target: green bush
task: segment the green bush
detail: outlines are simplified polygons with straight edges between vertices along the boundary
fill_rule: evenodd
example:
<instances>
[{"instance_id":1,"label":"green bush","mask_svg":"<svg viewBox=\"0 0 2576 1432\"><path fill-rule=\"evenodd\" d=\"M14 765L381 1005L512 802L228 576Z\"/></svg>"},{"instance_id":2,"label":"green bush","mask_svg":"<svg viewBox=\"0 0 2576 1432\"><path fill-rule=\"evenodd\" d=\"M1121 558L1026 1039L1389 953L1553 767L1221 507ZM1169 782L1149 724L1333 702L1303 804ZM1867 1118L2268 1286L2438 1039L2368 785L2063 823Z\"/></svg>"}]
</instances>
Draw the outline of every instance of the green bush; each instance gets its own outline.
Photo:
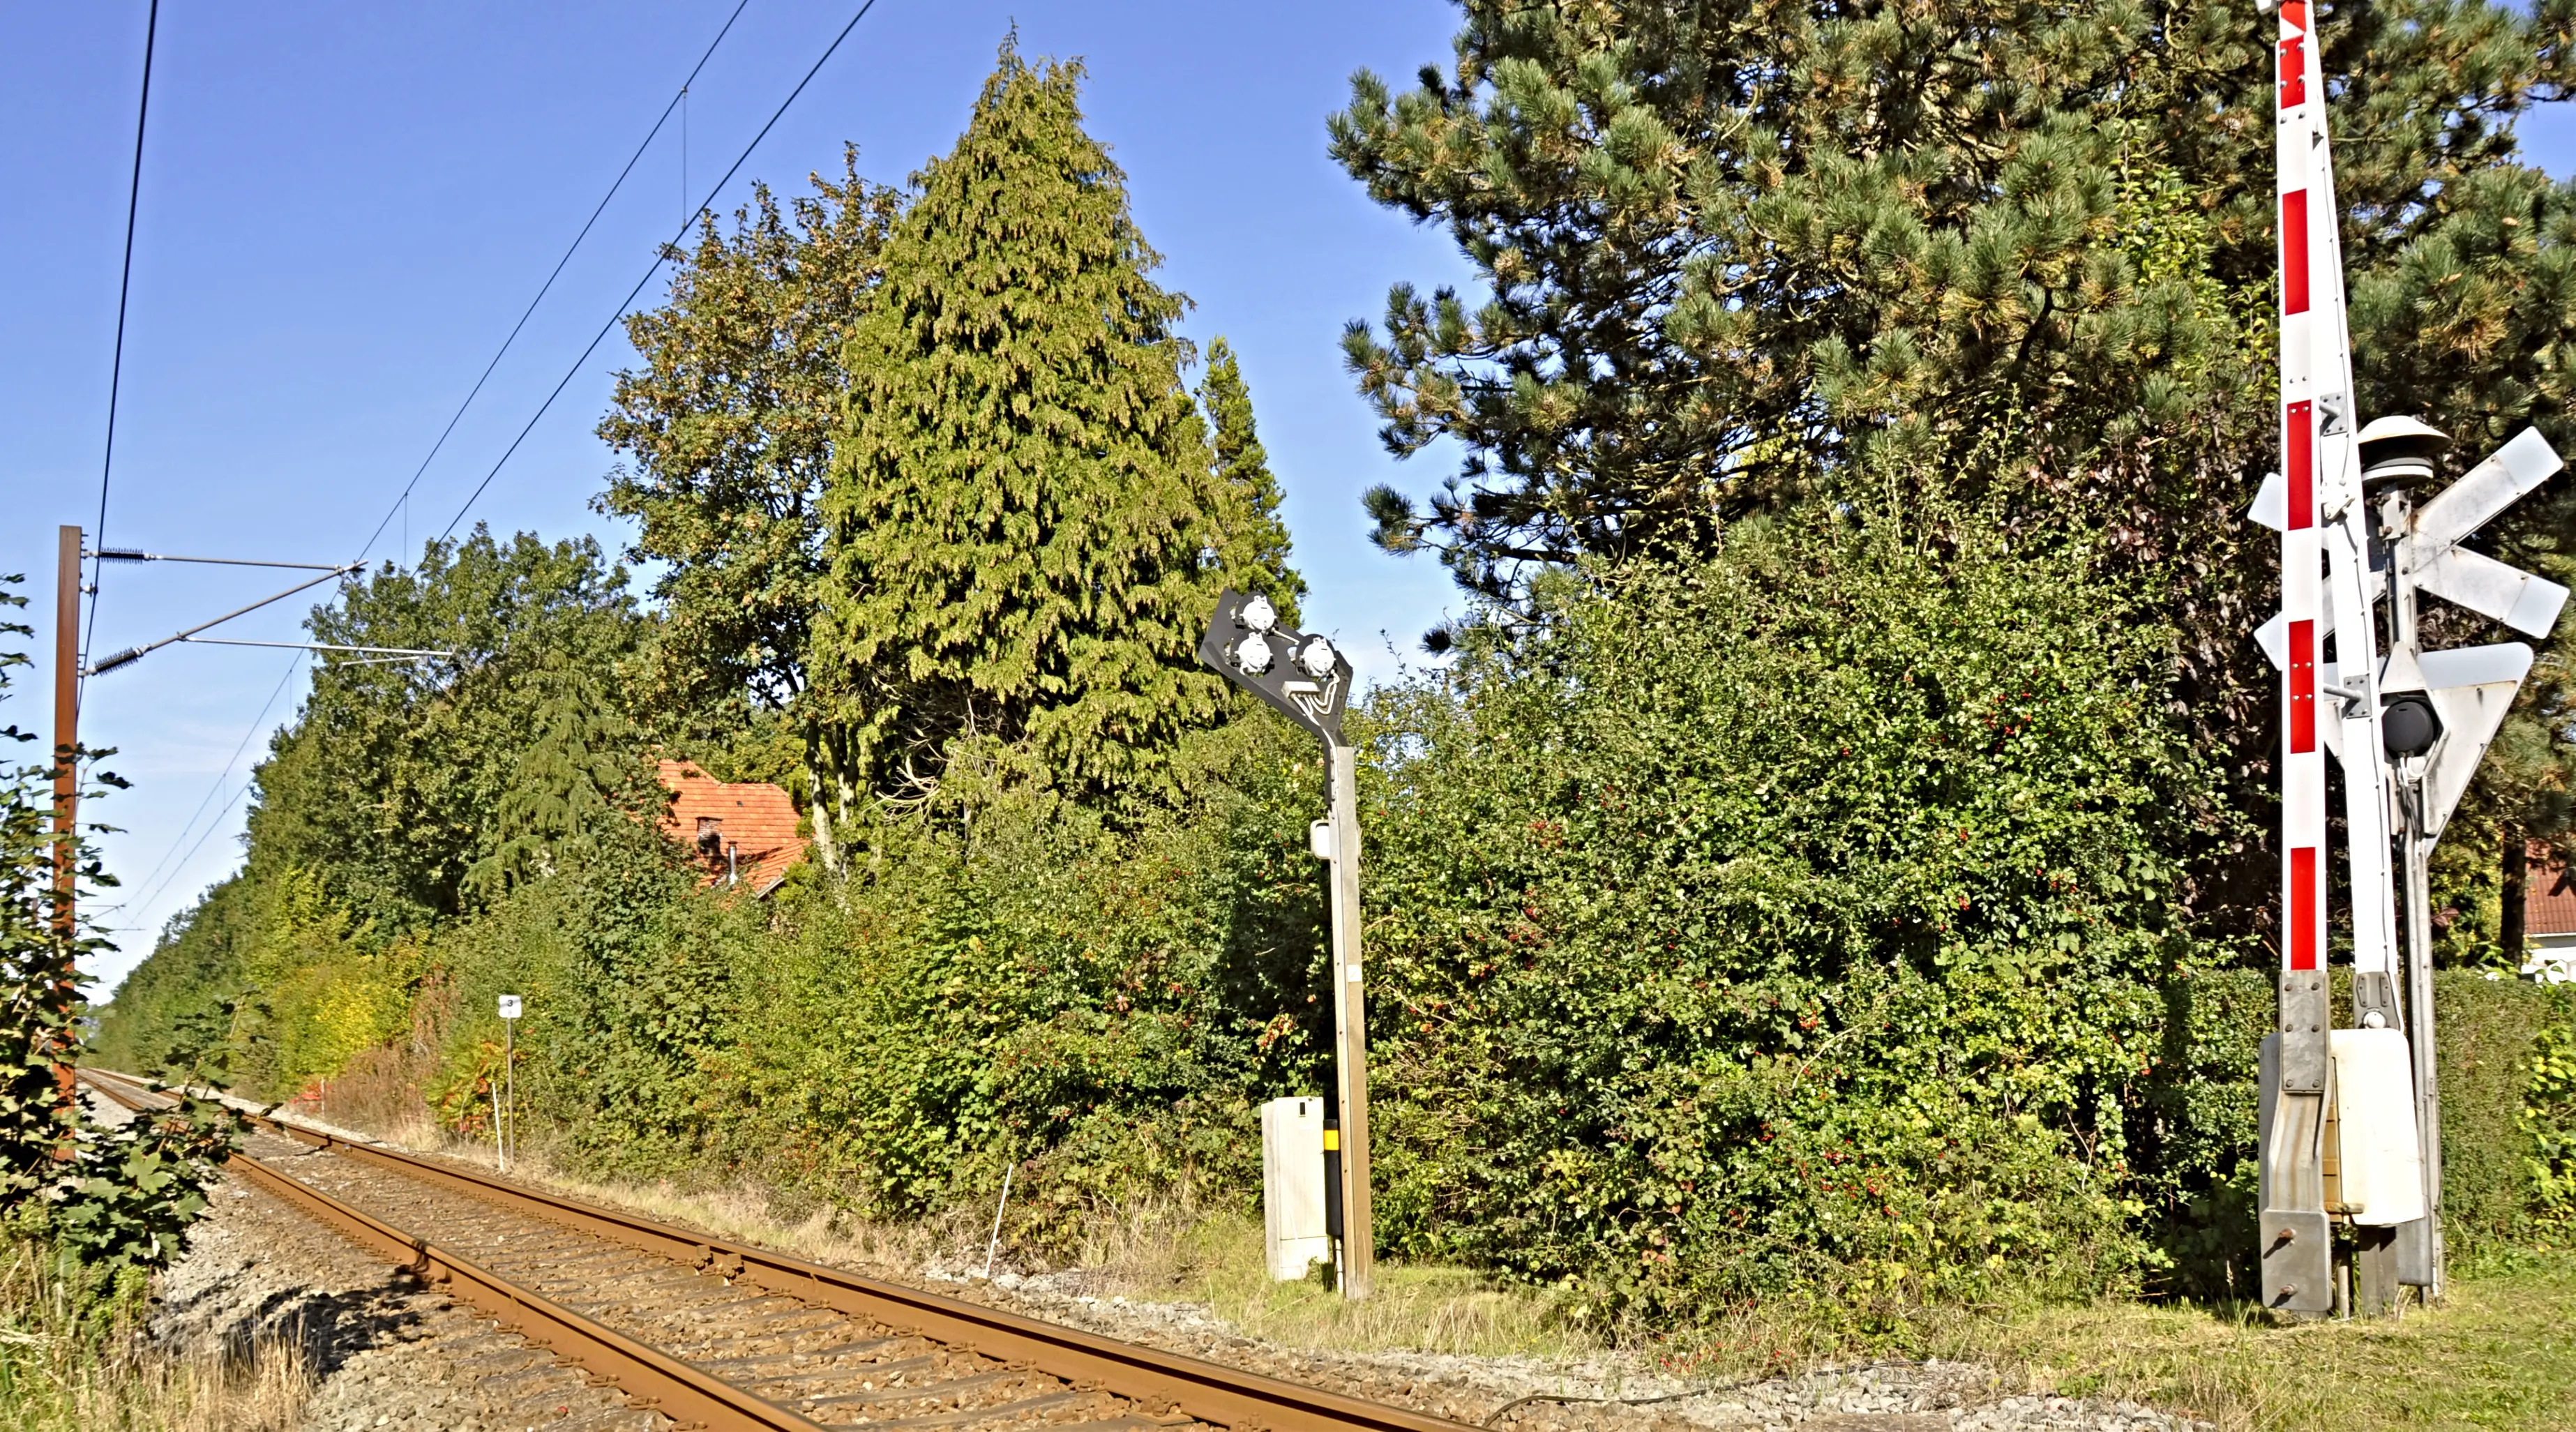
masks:
<instances>
[{"instance_id":1,"label":"green bush","mask_svg":"<svg viewBox=\"0 0 2576 1432\"><path fill-rule=\"evenodd\" d=\"M1564 592L1536 626L1475 632L1456 671L1424 676L1373 705L1370 896L1384 1236L1404 1251L1466 1258L1535 1279L1576 1278L1601 1297L1667 1317L1697 1316L1750 1292L1829 1289L1853 1307L1976 1294L2000 1276L2071 1291L2134 1286L2149 1252L2129 1227L2143 1212L2131 1117L2161 1051L2168 981L2191 972L2197 952L2172 922L2177 865L2208 778L2167 724L2167 634L2070 557L2018 555L1971 538L1949 551L1916 544L1890 524L1793 534L1738 529L1721 559Z\"/></svg>"},{"instance_id":2,"label":"green bush","mask_svg":"<svg viewBox=\"0 0 2576 1432\"><path fill-rule=\"evenodd\" d=\"M475 1123L500 1050L493 994L525 993L518 1088L523 1104L566 1130L571 1150L599 1171L760 1178L814 1199L902 1217L989 1195L1012 1163L1024 1237L1070 1236L1094 1208L1146 1196L1252 1198L1259 1155L1251 1104L1268 1093L1320 1088L1321 870L1304 850L1304 826L1321 800L1312 743L1263 716L1189 738L1176 755L1179 795L1101 813L1033 788L1008 788L873 827L861 867L848 881L794 881L770 902L696 888L689 876L628 859L582 860L521 886L427 947L434 996L451 1010L429 1094L454 1123Z\"/></svg>"},{"instance_id":3,"label":"green bush","mask_svg":"<svg viewBox=\"0 0 2576 1432\"><path fill-rule=\"evenodd\" d=\"M1839 523L1799 534L1743 528L1718 560L1551 590L1543 623L1470 626L1459 661L1382 690L1353 721L1361 735L1381 1239L1390 1252L1468 1261L1658 1323L1703 1317L1746 1295L1804 1297L1866 1321L1999 1287L2220 1295L2251 1277L2255 1049L2272 1018L2270 979L2179 925L2175 852L2206 841L2207 777L2170 726L2165 633L2072 559ZM481 1129L502 1045L493 995L525 994L517 1086L533 1130L592 1171L688 1180L756 1179L808 1202L903 1218L986 1201L1014 1168L1013 1237L1067 1248L1103 1210L1256 1198L1259 1100L1325 1088L1324 903L1304 828L1325 804L1318 749L1283 721L1255 713L1185 740L1164 793L1102 808L1025 780L947 783L933 799L853 831L850 875L796 879L769 901L699 887L627 821L428 934L377 943L296 902L275 872L210 902L203 937L171 942L157 961L232 940L231 970L279 972L243 997L228 1056L255 1078L332 1076L326 1013L347 1006L426 1049L422 1092L452 1125ZM2546 990L2443 974L2450 1224L2458 1247L2529 1232L2532 1050L2565 1011ZM180 1034L190 1000L153 975L129 1047ZM411 1019L295 994L405 979Z\"/></svg>"},{"instance_id":4,"label":"green bush","mask_svg":"<svg viewBox=\"0 0 2576 1432\"><path fill-rule=\"evenodd\" d=\"M2473 1256L2484 1248L2527 1240L2537 1232L2565 1240L2576 1205L2569 1197L2569 1150L2576 1145L2576 1063L2568 1057L2576 1042L2576 990L2511 979L2490 979L2466 970L2436 975L2444 1125L2444 1224L2454 1252Z\"/></svg>"},{"instance_id":5,"label":"green bush","mask_svg":"<svg viewBox=\"0 0 2576 1432\"><path fill-rule=\"evenodd\" d=\"M2257 1192L2258 1061L2261 1041L2272 1029L2276 1006L2275 977L2257 969L2211 969L2169 982L2163 989L2164 1014L2153 1075L2143 1082L2130 1119L2141 1178L2135 1195L2146 1209L2142 1226L2157 1248L2148 1290L2209 1298L2252 1291Z\"/></svg>"},{"instance_id":6,"label":"green bush","mask_svg":"<svg viewBox=\"0 0 2576 1432\"><path fill-rule=\"evenodd\" d=\"M205 1207L203 1192L235 1140L238 1125L227 1110L193 1099L111 1130L100 1127L85 1114L71 1084L71 1068L83 1059L79 960L105 946L74 913L105 884L95 853L78 834L71 835L72 886L57 883L49 767L0 765L0 1222L8 1245L45 1241L67 1271L96 1284L138 1288L145 1272L169 1263L184 1247L185 1230ZM25 657L0 650L0 703L9 698L9 671ZM12 589L14 577L0 577L0 615L25 602ZM0 639L31 635L24 624L0 619ZM111 788L124 783L93 767L84 782ZM0 741L34 740L11 725L0 729ZM65 910L60 897L75 891L83 902ZM81 793L93 800L106 792L94 787Z\"/></svg>"}]
</instances>

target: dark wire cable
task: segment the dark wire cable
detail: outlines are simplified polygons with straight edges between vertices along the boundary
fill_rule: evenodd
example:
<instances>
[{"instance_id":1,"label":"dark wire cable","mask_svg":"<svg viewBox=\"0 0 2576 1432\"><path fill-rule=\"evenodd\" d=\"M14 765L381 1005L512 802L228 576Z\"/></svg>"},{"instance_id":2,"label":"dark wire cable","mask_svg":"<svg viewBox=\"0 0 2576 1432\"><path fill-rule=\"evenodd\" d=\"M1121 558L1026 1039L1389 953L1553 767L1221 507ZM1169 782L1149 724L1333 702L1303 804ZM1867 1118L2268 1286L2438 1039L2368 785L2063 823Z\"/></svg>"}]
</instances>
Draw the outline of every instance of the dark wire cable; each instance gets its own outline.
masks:
<instances>
[{"instance_id":1,"label":"dark wire cable","mask_svg":"<svg viewBox=\"0 0 2576 1432\"><path fill-rule=\"evenodd\" d=\"M139 188L148 115L149 88L157 31L158 0L151 0L147 22L147 37L138 108L135 147L130 179L128 221L125 232L118 311L111 371L111 390L106 422L98 516L91 542L93 550L104 546L115 431L121 388L121 367L130 293L131 267L139 206ZM91 601L81 642L85 653L93 641L97 614L96 592L103 574L102 564L94 559L91 564ZM86 678L75 677L75 709Z\"/></svg>"},{"instance_id":2,"label":"dark wire cable","mask_svg":"<svg viewBox=\"0 0 2576 1432\"><path fill-rule=\"evenodd\" d=\"M563 253L477 379L397 498L363 545L357 559L362 560L397 514L404 517L407 543L408 499L417 484L508 352L534 313L645 153L669 121L673 112L748 5L749 0L739 0L727 19L701 55L672 99L665 107ZM251 725L242 742L201 801L199 806L140 884L152 881L203 815L217 792L223 788L249 742L256 734L288 681L302 665L303 657L298 657ZM131 903L139 909L158 897L162 890L157 887L140 900ZM146 81L148 89L149 60L147 52ZM179 872L175 867L170 873L174 881ZM187 860L184 856L179 864L183 868ZM120 312L120 342L123 316ZM191 858L197 847L191 847L189 853ZM129 252L131 245L131 231L129 227ZM138 134L138 172L140 139ZM229 800L223 809L230 810ZM113 409L111 405L111 435Z\"/></svg>"},{"instance_id":3,"label":"dark wire cable","mask_svg":"<svg viewBox=\"0 0 2576 1432\"><path fill-rule=\"evenodd\" d=\"M357 557L362 561L397 513L401 511L416 486L554 284L659 133L667 125L675 109L682 109L688 90L748 4L748 0L739 0L731 14L587 219L478 378L392 506L368 538Z\"/></svg>"},{"instance_id":4,"label":"dark wire cable","mask_svg":"<svg viewBox=\"0 0 2576 1432\"><path fill-rule=\"evenodd\" d=\"M727 19L696 62L678 90L639 144L599 202L552 269L501 344L455 412L451 416L421 464L416 469L397 498L363 544L357 558L362 560L397 514L403 515L407 524L407 506L409 497L428 468L458 425L465 413L486 385L499 364L510 350L527 323L591 231L600 217L630 176L637 164L661 131L668 123L674 110L684 106L687 95L695 80L703 70L748 5L748 0L739 0ZM290 664L287 674L260 713L254 720L241 745L236 751L223 772L201 800L197 813L191 817L154 867L154 874L158 873L162 864L167 862L171 853L177 849L179 842L187 838L188 830L193 827L199 816L203 814L208 803L212 801L216 792L222 789L233 767L238 761L243 750L264 721L269 710L273 708L277 695L283 691L286 681L290 680L301 664L303 658L299 657L296 662ZM180 872L212 833L211 825L205 834L200 835L195 845L190 846L187 854L181 857L177 866L172 867L168 879L162 882L163 886L176 879ZM831 49L826 51L824 60L828 60L833 50L837 49L840 43L875 1L869 0L868 5L864 6L835 40ZM246 782L223 806L217 813L218 821L249 787ZM121 296L118 336L118 345L120 361L124 321L123 300ZM138 186L141 154L141 122L138 120L138 132L136 170L136 179ZM160 887L156 887L142 900L134 903L139 907L148 904L162 893ZM132 213L130 205L127 245L129 271L132 242ZM145 86L147 98L150 61L150 41L147 37L147 54L145 74ZM101 527L103 532L105 499L105 478L103 474L102 485L102 504ZM476 498L489 484L492 476L488 473L482 484L476 490ZM110 415L110 442L112 447L114 405L112 396ZM585 361L590 351L595 348L599 339L595 336L589 348L585 349L584 356ZM790 103L805 86L801 81L796 91L789 96ZM157 0L152 0L154 17L157 22ZM761 138L765 136L771 126L765 125L761 132ZM554 394L559 394L564 384L559 382ZM687 226L684 221L680 233L684 237ZM510 450L515 451L519 443L515 439ZM93 604L91 619L95 622L95 605ZM774 125L778 116L774 114L769 125ZM554 395L550 394L546 404L551 405ZM452 520L447 531L452 532L455 524ZM814 76L810 70L806 77L807 82ZM627 302L631 304L634 295L630 292ZM818 61L814 69L820 70L822 61ZM756 146L759 141L757 136L752 143ZM524 429L519 437L523 439L526 434ZM152 874L147 874L146 881L153 878ZM651 275L649 271L645 277L648 282ZM780 111L782 115L786 106L782 105ZM508 454L506 452L502 461L506 462ZM736 168L743 162L737 159ZM544 411L542 407L539 412L540 418ZM685 166L685 151L682 159ZM442 533L443 540L448 533ZM660 266L657 258L656 269ZM459 518L464 514L460 509ZM730 179L732 170L726 177ZM642 283L636 287L640 291ZM469 508L473 499L469 498ZM746 148L745 159L749 152ZM493 472L498 470L497 464ZM84 645L88 644L85 638Z\"/></svg>"},{"instance_id":5,"label":"dark wire cable","mask_svg":"<svg viewBox=\"0 0 2576 1432\"><path fill-rule=\"evenodd\" d=\"M248 791L256 781L255 775L236 788L217 810L215 821L209 824L172 870L171 880L179 873L220 826L223 818ZM156 899L161 892L156 889L152 894ZM170 881L164 880L165 887Z\"/></svg>"},{"instance_id":6,"label":"dark wire cable","mask_svg":"<svg viewBox=\"0 0 2576 1432\"><path fill-rule=\"evenodd\" d=\"M676 109L691 86L748 5L749 0L739 0L680 86L552 269L446 425L406 485L361 548L358 559L362 560L397 514L404 517L407 531L408 499L427 470L552 287ZM288 682L301 667L304 658L300 656L288 666L287 673L253 722L217 780L211 784L196 810L141 883L149 883L169 861L226 782L248 744L258 732ZM128 902L138 911L158 898L169 882L174 881L211 833L211 826L169 872L169 877L138 901ZM219 819L248 788L247 783L217 813ZM146 88L148 93L150 43L147 39ZM124 318L120 301L119 343L120 351ZM105 480L102 484L102 530L104 521ZM129 264L132 236L130 214L128 240ZM140 160L140 126L138 122L138 180ZM110 432L112 441L114 407L111 402ZM156 16L158 0L153 0Z\"/></svg>"},{"instance_id":7,"label":"dark wire cable","mask_svg":"<svg viewBox=\"0 0 2576 1432\"><path fill-rule=\"evenodd\" d=\"M675 252L698 214L706 211L782 116L829 60L877 1L866 0L710 191L668 242L658 247L654 259L613 314L609 317L443 530L439 540L447 539L567 386L581 371L600 342L617 326L642 290Z\"/></svg>"}]
</instances>

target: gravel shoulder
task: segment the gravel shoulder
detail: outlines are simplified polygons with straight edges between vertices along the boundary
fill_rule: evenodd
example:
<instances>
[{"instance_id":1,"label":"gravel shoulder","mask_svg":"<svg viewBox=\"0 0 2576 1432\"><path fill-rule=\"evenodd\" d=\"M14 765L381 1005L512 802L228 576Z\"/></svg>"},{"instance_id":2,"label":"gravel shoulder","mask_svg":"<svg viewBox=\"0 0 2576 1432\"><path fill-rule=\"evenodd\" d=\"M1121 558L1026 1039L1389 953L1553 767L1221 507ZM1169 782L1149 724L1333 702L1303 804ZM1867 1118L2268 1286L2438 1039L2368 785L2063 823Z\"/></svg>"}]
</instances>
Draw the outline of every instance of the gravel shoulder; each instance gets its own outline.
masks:
<instances>
[{"instance_id":1,"label":"gravel shoulder","mask_svg":"<svg viewBox=\"0 0 2576 1432\"><path fill-rule=\"evenodd\" d=\"M590 1385L580 1372L555 1366L553 1356L360 1249L261 1188L231 1175L209 1191L210 1210L190 1231L187 1252L156 1280L150 1330L156 1341L178 1353L219 1350L238 1355L283 1345L297 1350L314 1384L298 1427L312 1432L669 1432L670 1419L630 1409L618 1389ZM128 1113L91 1092L91 1108L103 1122L122 1123Z\"/></svg>"},{"instance_id":2,"label":"gravel shoulder","mask_svg":"<svg viewBox=\"0 0 2576 1432\"><path fill-rule=\"evenodd\" d=\"M554 1366L553 1354L496 1329L493 1323L357 1249L268 1193L233 1177L213 1191L211 1212L192 1232L189 1251L160 1281L151 1326L156 1339L173 1348L248 1347L269 1340L299 1346L316 1384L300 1425L311 1432L411 1429L421 1432L492 1432L536 1427L650 1432L671 1426L666 1419L629 1410L616 1389L589 1386L579 1372Z\"/></svg>"}]
</instances>

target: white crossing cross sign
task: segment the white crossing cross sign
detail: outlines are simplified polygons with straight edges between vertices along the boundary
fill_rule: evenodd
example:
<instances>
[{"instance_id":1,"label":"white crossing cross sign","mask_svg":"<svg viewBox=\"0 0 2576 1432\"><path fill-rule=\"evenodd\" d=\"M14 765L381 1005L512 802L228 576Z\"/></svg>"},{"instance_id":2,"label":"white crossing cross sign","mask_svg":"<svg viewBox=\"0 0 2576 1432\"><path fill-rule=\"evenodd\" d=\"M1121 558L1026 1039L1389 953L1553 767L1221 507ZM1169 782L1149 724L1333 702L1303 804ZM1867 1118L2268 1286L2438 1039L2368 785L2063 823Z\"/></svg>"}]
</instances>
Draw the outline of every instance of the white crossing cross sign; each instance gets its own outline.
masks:
<instances>
[{"instance_id":1,"label":"white crossing cross sign","mask_svg":"<svg viewBox=\"0 0 2576 1432\"><path fill-rule=\"evenodd\" d=\"M2413 595L2427 592L2532 636L2547 635L2568 599L2568 588L2459 545L2489 521L2564 467L2562 458L2537 430L2528 428L2435 497L2409 510L2399 503L2397 531L2387 534L2389 581L2373 585L2373 605L2394 596L2407 613L2402 640L2393 644L2377 685L2389 698L2413 690L2425 693L2439 718L2437 738L2426 758L2420 832L2428 845L2437 840L2518 692L2534 658L2532 648L2517 642L2440 651L2420 651L2413 640ZM2279 529L2284 515L2283 485L2277 473L2267 479L2250 515L2257 523ZM2285 664L2288 622L2278 614L2257 631L2256 640L2277 669ZM2320 662L2318 689L2330 693L2346 689L2341 661ZM2384 424L2397 425L2400 436L2439 435L2406 419L2384 419L2363 430L2363 447ZM2341 722L2325 722L2322 732L2327 749L2342 762ZM2329 614L2320 637L2335 630Z\"/></svg>"},{"instance_id":2,"label":"white crossing cross sign","mask_svg":"<svg viewBox=\"0 0 2576 1432\"><path fill-rule=\"evenodd\" d=\"M2563 466L2563 460L2537 430L2528 428L2434 499L2416 508L2395 553L2398 579L2534 637L2549 632L2569 594L2565 587L2457 545Z\"/></svg>"}]
</instances>

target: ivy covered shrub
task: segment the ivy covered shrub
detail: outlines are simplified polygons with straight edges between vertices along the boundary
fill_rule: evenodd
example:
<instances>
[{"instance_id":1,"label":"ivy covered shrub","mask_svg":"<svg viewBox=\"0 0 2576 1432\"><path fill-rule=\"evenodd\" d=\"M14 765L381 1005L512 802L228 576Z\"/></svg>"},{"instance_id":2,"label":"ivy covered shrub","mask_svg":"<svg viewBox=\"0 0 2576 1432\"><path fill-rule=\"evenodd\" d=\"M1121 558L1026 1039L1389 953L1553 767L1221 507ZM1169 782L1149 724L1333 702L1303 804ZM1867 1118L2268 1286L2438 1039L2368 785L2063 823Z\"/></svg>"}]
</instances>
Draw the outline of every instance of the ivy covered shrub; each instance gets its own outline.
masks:
<instances>
[{"instance_id":1,"label":"ivy covered shrub","mask_svg":"<svg viewBox=\"0 0 2576 1432\"><path fill-rule=\"evenodd\" d=\"M1382 1238L1405 1252L1466 1258L1535 1279L1575 1279L1606 1302L1658 1316L1700 1316L1749 1293L1824 1290L1854 1307L1978 1293L2003 1276L2070 1292L2133 1286L2145 1265L2128 1111L2158 1059L2166 985L2197 958L2173 920L2177 863L2211 776L2171 728L2169 634L2143 605L2088 579L2081 555L2018 555L1975 533L1829 521L1803 529L1740 526L1712 560L1556 587L1538 624L1471 623L1455 669L1422 675L1372 706L1369 901Z\"/></svg>"},{"instance_id":2,"label":"ivy covered shrub","mask_svg":"<svg viewBox=\"0 0 2576 1432\"><path fill-rule=\"evenodd\" d=\"M2576 1024L2562 1024L2541 1029L2527 1058L2528 1080L2517 1115L2530 1210L2538 1227L2557 1241L2576 1233Z\"/></svg>"}]
</instances>

